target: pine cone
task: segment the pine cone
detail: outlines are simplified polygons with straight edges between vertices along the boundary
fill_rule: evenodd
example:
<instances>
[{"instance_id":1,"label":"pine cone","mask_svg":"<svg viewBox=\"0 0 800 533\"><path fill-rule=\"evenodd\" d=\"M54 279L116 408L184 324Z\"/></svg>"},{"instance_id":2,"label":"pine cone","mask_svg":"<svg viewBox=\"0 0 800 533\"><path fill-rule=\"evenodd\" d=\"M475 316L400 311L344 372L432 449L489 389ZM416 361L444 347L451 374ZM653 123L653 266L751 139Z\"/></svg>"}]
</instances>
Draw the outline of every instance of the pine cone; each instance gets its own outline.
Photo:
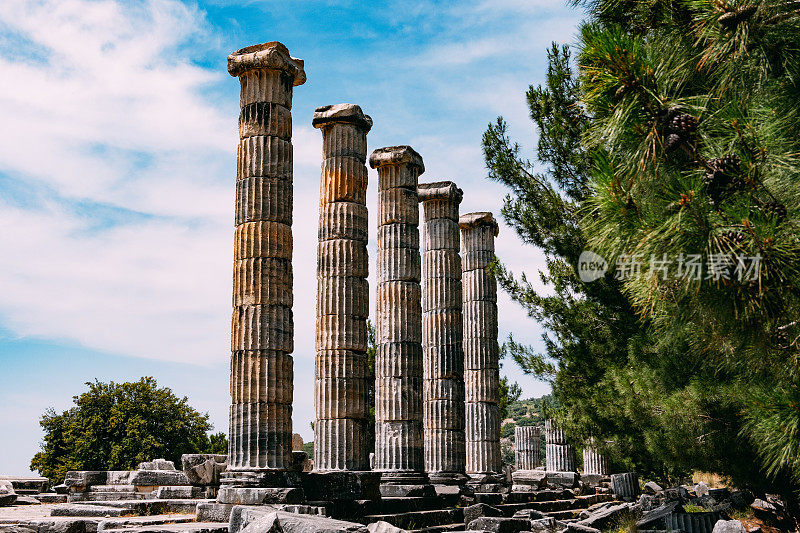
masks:
<instances>
[{"instance_id":1,"label":"pine cone","mask_svg":"<svg viewBox=\"0 0 800 533\"><path fill-rule=\"evenodd\" d=\"M776 330L772 335L772 340L773 344L780 348L784 348L788 347L789 343L789 337L788 333L784 330Z\"/></svg>"},{"instance_id":2,"label":"pine cone","mask_svg":"<svg viewBox=\"0 0 800 533\"><path fill-rule=\"evenodd\" d=\"M746 238L744 234L733 230L728 230L721 234L722 239L727 242L733 247L739 247L743 243Z\"/></svg>"},{"instance_id":3,"label":"pine cone","mask_svg":"<svg viewBox=\"0 0 800 533\"><path fill-rule=\"evenodd\" d=\"M743 6L734 11L730 11L725 13L719 17L718 22L719 24L727 29L731 29L750 18L757 10L757 6L751 5Z\"/></svg>"},{"instance_id":4,"label":"pine cone","mask_svg":"<svg viewBox=\"0 0 800 533\"><path fill-rule=\"evenodd\" d=\"M705 177L708 185L725 187L730 184L735 174L738 173L741 162L740 158L734 154L728 154L720 158L713 158L708 161L708 170Z\"/></svg>"},{"instance_id":5,"label":"pine cone","mask_svg":"<svg viewBox=\"0 0 800 533\"><path fill-rule=\"evenodd\" d=\"M787 215L787 210L785 206L779 202L775 201L772 201L765 204L762 208L765 214L769 217L775 218L778 224L784 221Z\"/></svg>"},{"instance_id":6,"label":"pine cone","mask_svg":"<svg viewBox=\"0 0 800 533\"><path fill-rule=\"evenodd\" d=\"M674 133L672 133L667 135L664 141L664 149L666 153L672 152L674 150L679 146L682 140L681 136Z\"/></svg>"},{"instance_id":7,"label":"pine cone","mask_svg":"<svg viewBox=\"0 0 800 533\"><path fill-rule=\"evenodd\" d=\"M698 126L698 121L696 117L685 113L681 113L674 116L669 123L669 130L685 137L688 136L696 131Z\"/></svg>"}]
</instances>

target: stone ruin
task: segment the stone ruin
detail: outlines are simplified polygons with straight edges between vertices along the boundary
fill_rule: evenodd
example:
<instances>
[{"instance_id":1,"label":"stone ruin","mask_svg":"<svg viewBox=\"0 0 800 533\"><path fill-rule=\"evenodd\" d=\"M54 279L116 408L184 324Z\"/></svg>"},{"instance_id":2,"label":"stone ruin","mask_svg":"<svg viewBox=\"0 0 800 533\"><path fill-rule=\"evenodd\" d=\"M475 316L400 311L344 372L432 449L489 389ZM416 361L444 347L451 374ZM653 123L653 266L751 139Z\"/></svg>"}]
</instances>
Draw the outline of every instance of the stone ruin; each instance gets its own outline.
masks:
<instances>
[{"instance_id":1,"label":"stone ruin","mask_svg":"<svg viewBox=\"0 0 800 533\"><path fill-rule=\"evenodd\" d=\"M554 422L546 421L544 467L538 426L515 428L517 470L508 476L502 467L500 443L497 282L489 271L499 226L490 212L459 213L463 193L453 181L418 182L425 169L422 156L409 146L378 147L367 159L367 136L374 122L355 104L337 104L316 108L311 123L322 135L317 274L314 455L313 465L292 433L294 323L293 318L292 226L293 208L292 93L307 80L302 59L292 58L284 44L272 42L242 49L228 56L228 70L241 84L235 214L229 430L229 455L183 455L181 471L164 459L141 463L135 471L70 471L53 501L66 501L65 506L53 508L50 520L16 523L40 533L113 531L217 533L299 531L398 532L402 529L432 531L485 530L508 533L539 530L597 531L612 524L639 494L635 474L610 475L608 461L589 443L583 452L584 475L577 473L574 449ZM367 319L369 315L367 163L378 173L375 395L375 455L371 463L368 444ZM0 503L14 491L0 482ZM172 513L189 513L185 520Z\"/></svg>"}]
</instances>

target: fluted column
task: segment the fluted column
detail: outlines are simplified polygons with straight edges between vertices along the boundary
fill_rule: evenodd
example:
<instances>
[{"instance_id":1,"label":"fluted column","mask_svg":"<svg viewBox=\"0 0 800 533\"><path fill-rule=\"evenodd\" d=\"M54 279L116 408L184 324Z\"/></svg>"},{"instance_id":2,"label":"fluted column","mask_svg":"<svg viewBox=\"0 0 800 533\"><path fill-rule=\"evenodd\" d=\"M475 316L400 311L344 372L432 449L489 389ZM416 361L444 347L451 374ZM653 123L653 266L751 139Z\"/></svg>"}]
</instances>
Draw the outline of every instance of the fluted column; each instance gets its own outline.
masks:
<instances>
[{"instance_id":1,"label":"fluted column","mask_svg":"<svg viewBox=\"0 0 800 533\"><path fill-rule=\"evenodd\" d=\"M583 451L583 468L584 474L589 474L606 475L610 474L610 469L608 460L604 455L600 454L594 446L594 439L590 439Z\"/></svg>"},{"instance_id":2,"label":"fluted column","mask_svg":"<svg viewBox=\"0 0 800 533\"><path fill-rule=\"evenodd\" d=\"M375 469L382 472L382 483L425 483L422 432L422 333L419 234L418 176L424 172L422 157L408 145L376 149L370 156L370 166L378 170L378 202L376 352L375 414L376 418ZM382 494L392 495L381 486Z\"/></svg>"},{"instance_id":3,"label":"fluted column","mask_svg":"<svg viewBox=\"0 0 800 533\"><path fill-rule=\"evenodd\" d=\"M559 428L550 420L545 420L545 426L546 448L546 470L552 472L573 472L576 470L575 463L575 452L573 447L567 443L563 430Z\"/></svg>"},{"instance_id":4,"label":"fluted column","mask_svg":"<svg viewBox=\"0 0 800 533\"><path fill-rule=\"evenodd\" d=\"M515 439L514 443L515 449L516 468L519 470L533 470L541 464L540 455L540 428L537 426L515 426Z\"/></svg>"},{"instance_id":5,"label":"fluted column","mask_svg":"<svg viewBox=\"0 0 800 533\"><path fill-rule=\"evenodd\" d=\"M285 470L290 466L292 443L293 360L292 275L292 176L291 107L293 87L306 81L302 60L292 58L285 46L276 41L242 49L228 56L228 72L240 80L241 87L236 198L236 226L234 246L234 275L232 335L230 433L228 471Z\"/></svg>"},{"instance_id":6,"label":"fluted column","mask_svg":"<svg viewBox=\"0 0 800 533\"><path fill-rule=\"evenodd\" d=\"M367 318L369 314L368 265L367 247L368 227L366 200L367 180L366 157L366 136L373 122L356 104L339 104L317 108L313 117L313 126L321 130L323 138L323 157L321 179L317 278L315 394L316 421L314 427L314 469L321 471L335 470L362 471L369 469L367 441Z\"/></svg>"},{"instance_id":7,"label":"fluted column","mask_svg":"<svg viewBox=\"0 0 800 533\"><path fill-rule=\"evenodd\" d=\"M418 192L424 215L424 239L422 264L423 360L423 407L425 470L434 483L457 484L465 482L465 427L463 330L460 240L458 223L459 207L464 193L452 182L447 181L419 185Z\"/></svg>"},{"instance_id":8,"label":"fluted column","mask_svg":"<svg viewBox=\"0 0 800 533\"><path fill-rule=\"evenodd\" d=\"M498 225L490 212L480 212L462 215L459 219L462 241L463 309L466 403L466 471L471 475L498 474L501 470L499 400L499 347L497 341L498 331L496 295L496 281L493 275L486 270L494 259L494 240L498 233Z\"/></svg>"}]
</instances>

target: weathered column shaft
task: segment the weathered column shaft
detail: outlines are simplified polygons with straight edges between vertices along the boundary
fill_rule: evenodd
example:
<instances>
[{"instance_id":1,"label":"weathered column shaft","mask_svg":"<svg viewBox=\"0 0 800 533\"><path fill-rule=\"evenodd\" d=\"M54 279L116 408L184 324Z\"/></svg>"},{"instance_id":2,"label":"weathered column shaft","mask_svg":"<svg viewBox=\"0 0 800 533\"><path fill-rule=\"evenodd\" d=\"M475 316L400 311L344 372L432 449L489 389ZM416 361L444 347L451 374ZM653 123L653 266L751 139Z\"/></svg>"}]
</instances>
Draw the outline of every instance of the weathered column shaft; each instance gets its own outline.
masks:
<instances>
[{"instance_id":1,"label":"weathered column shaft","mask_svg":"<svg viewBox=\"0 0 800 533\"><path fill-rule=\"evenodd\" d=\"M594 447L588 446L583 449L583 469L585 474L609 475L610 471L608 459L597 451Z\"/></svg>"},{"instance_id":2,"label":"weathered column shaft","mask_svg":"<svg viewBox=\"0 0 800 533\"><path fill-rule=\"evenodd\" d=\"M285 470L290 466L292 445L293 351L292 282L292 181L291 106L293 86L306 82L302 60L292 58L284 45L273 42L242 49L228 56L228 72L240 80L241 87L236 197L232 334L229 471Z\"/></svg>"},{"instance_id":3,"label":"weathered column shaft","mask_svg":"<svg viewBox=\"0 0 800 533\"><path fill-rule=\"evenodd\" d=\"M378 170L378 215L377 270L375 415L376 419L375 469L383 472L384 481L391 478L391 473L422 473L424 468L422 433L422 331L420 276L418 177L424 170L422 159L410 146L396 146L375 150L370 157L370 166Z\"/></svg>"},{"instance_id":4,"label":"weathered column shaft","mask_svg":"<svg viewBox=\"0 0 800 533\"><path fill-rule=\"evenodd\" d=\"M313 119L314 127L321 129L323 138L323 157L321 179L317 278L315 396L316 419L314 427L314 468L319 471L334 470L360 471L369 470L367 438L367 319L369 314L368 265L367 245L368 225L366 202L367 179L366 158L366 136L373 122L357 105L340 104L316 108Z\"/></svg>"},{"instance_id":5,"label":"weathered column shaft","mask_svg":"<svg viewBox=\"0 0 800 533\"><path fill-rule=\"evenodd\" d=\"M515 450L516 468L519 470L533 470L541 464L540 453L540 428L537 426L515 426Z\"/></svg>"},{"instance_id":6,"label":"weathered column shaft","mask_svg":"<svg viewBox=\"0 0 800 533\"><path fill-rule=\"evenodd\" d=\"M460 237L458 223L459 207L463 194L454 183L447 181L419 185L418 191L424 214L424 239L422 268L423 356L423 406L425 469L433 482L458 483L465 480L465 423L463 331Z\"/></svg>"},{"instance_id":7,"label":"weathered column shaft","mask_svg":"<svg viewBox=\"0 0 800 533\"><path fill-rule=\"evenodd\" d=\"M499 473L501 469L499 407L499 358L496 286L496 279L486 269L494 259L494 240L498 232L498 225L490 213L481 212L462 215L459 219L462 240L463 328L463 348L465 359L466 425L466 470L468 474L484 474Z\"/></svg>"},{"instance_id":8,"label":"weathered column shaft","mask_svg":"<svg viewBox=\"0 0 800 533\"><path fill-rule=\"evenodd\" d=\"M575 451L573 447L567 443L563 430L559 428L550 420L545 420L545 427L546 449L546 470L553 472L573 472L576 470L575 461Z\"/></svg>"}]
</instances>

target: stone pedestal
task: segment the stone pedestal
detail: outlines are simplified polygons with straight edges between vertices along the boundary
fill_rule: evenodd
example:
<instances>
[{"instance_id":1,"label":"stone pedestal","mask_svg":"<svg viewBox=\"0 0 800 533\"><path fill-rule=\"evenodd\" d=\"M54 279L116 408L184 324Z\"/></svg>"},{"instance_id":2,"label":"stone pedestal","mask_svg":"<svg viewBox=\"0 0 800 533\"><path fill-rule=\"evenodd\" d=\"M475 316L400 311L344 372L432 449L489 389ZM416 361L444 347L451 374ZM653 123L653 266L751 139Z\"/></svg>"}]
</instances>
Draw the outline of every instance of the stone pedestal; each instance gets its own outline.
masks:
<instances>
[{"instance_id":1,"label":"stone pedestal","mask_svg":"<svg viewBox=\"0 0 800 533\"><path fill-rule=\"evenodd\" d=\"M575 472L576 470L574 449L571 445L567 444L563 430L559 428L550 420L545 420L545 426L546 448L546 470L549 472Z\"/></svg>"},{"instance_id":2,"label":"stone pedestal","mask_svg":"<svg viewBox=\"0 0 800 533\"><path fill-rule=\"evenodd\" d=\"M423 407L425 469L432 483L444 485L461 485L466 482L465 467L465 427L463 329L460 242L458 222L459 206L464 193L452 182L446 181L419 185L418 192L424 215L424 233L422 265Z\"/></svg>"},{"instance_id":3,"label":"stone pedestal","mask_svg":"<svg viewBox=\"0 0 800 533\"><path fill-rule=\"evenodd\" d=\"M498 404L499 394L499 357L496 288L496 279L486 269L494 261L494 240L498 233L498 226L491 213L481 212L462 215L459 219L462 244L463 323L463 348L465 361L466 423L466 471L476 484L491 482L494 477L501 481L500 424Z\"/></svg>"},{"instance_id":4,"label":"stone pedestal","mask_svg":"<svg viewBox=\"0 0 800 533\"><path fill-rule=\"evenodd\" d=\"M306 81L302 60L292 58L283 43L271 42L242 49L228 56L228 72L240 80L241 87L237 173L234 260L231 378L231 397L228 469L221 477L222 485L217 499L221 503L264 503L272 501L291 503L303 499L298 474L286 471L291 466L293 377L292 256L292 179L291 104L293 87Z\"/></svg>"},{"instance_id":5,"label":"stone pedestal","mask_svg":"<svg viewBox=\"0 0 800 533\"><path fill-rule=\"evenodd\" d=\"M515 426L515 452L516 466L517 470L532 470L541 465L540 452L540 428L537 426Z\"/></svg>"},{"instance_id":6,"label":"stone pedestal","mask_svg":"<svg viewBox=\"0 0 800 533\"><path fill-rule=\"evenodd\" d=\"M378 204L376 339L377 347L376 357L375 410L376 421L375 470L382 472L381 495L386 496L416 496L433 495L433 488L424 472L422 429L422 327L420 275L418 177L424 170L422 158L409 145L376 149L370 156L370 166L378 170Z\"/></svg>"}]
</instances>

